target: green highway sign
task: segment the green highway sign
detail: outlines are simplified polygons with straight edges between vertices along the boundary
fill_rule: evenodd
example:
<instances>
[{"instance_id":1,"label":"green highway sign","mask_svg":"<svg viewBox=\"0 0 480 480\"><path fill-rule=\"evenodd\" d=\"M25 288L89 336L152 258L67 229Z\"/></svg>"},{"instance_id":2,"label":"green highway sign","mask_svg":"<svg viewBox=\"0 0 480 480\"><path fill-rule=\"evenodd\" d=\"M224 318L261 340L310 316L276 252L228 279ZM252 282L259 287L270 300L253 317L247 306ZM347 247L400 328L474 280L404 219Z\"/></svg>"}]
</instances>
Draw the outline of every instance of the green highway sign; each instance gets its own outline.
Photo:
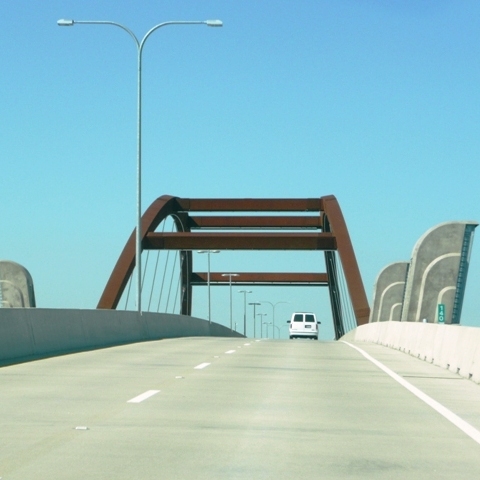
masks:
<instances>
[{"instance_id":1,"label":"green highway sign","mask_svg":"<svg viewBox=\"0 0 480 480\"><path fill-rule=\"evenodd\" d=\"M445 304L438 304L438 323L445 323Z\"/></svg>"}]
</instances>

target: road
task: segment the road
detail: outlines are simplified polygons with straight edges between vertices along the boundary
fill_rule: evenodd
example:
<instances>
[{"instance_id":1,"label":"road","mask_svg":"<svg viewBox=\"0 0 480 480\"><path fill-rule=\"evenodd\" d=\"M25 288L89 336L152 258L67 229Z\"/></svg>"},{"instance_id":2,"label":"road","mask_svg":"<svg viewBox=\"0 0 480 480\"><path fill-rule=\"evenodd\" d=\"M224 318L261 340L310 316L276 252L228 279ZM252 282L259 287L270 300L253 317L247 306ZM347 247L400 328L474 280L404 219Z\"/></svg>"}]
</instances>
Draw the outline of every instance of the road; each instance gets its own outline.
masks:
<instances>
[{"instance_id":1,"label":"road","mask_svg":"<svg viewBox=\"0 0 480 480\"><path fill-rule=\"evenodd\" d=\"M294 479L298 478L353 479L480 479L480 444L349 345L341 342L320 342L305 340L248 340L209 338L184 338L137 344L64 356L0 368L0 476L2 480L85 479ZM426 394L468 422L474 432L480 428L480 386L405 354L375 345L357 344L366 352Z\"/></svg>"}]
</instances>

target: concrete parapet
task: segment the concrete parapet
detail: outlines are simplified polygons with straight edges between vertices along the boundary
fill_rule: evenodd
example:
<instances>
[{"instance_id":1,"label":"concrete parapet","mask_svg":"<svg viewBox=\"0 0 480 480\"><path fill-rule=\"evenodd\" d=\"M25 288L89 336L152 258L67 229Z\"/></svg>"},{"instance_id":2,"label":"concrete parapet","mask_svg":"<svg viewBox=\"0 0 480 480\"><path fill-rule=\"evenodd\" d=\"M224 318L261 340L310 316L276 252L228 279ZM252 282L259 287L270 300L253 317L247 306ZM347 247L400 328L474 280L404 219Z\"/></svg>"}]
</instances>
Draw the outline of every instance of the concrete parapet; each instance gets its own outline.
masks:
<instances>
[{"instance_id":1,"label":"concrete parapet","mask_svg":"<svg viewBox=\"0 0 480 480\"><path fill-rule=\"evenodd\" d=\"M28 271L22 266L15 262L4 260L0 260L0 307L9 308L35 307L35 297L32 277Z\"/></svg>"},{"instance_id":2,"label":"concrete parapet","mask_svg":"<svg viewBox=\"0 0 480 480\"><path fill-rule=\"evenodd\" d=\"M409 322L375 322L360 326L346 335L340 340L375 343L402 351L423 360L449 370L475 382L480 384L480 328L455 325L449 325Z\"/></svg>"},{"instance_id":3,"label":"concrete parapet","mask_svg":"<svg viewBox=\"0 0 480 480\"><path fill-rule=\"evenodd\" d=\"M430 323L438 322L437 308L439 304L443 304L445 309L445 323L459 323L468 269L469 260L474 230L479 223L458 221L442 223L428 230L417 242L414 248L407 277L401 317L401 322L410 321L420 322L424 319Z\"/></svg>"},{"instance_id":4,"label":"concrete parapet","mask_svg":"<svg viewBox=\"0 0 480 480\"><path fill-rule=\"evenodd\" d=\"M374 287L373 305L370 316L369 322L373 322L394 320L399 321L401 317L402 306L406 280L409 264L408 262L397 262L386 266L379 274L376 280Z\"/></svg>"},{"instance_id":5,"label":"concrete parapet","mask_svg":"<svg viewBox=\"0 0 480 480\"><path fill-rule=\"evenodd\" d=\"M136 312L108 310L27 309L23 308L1 308L0 313L0 365L15 363L40 358L130 343L188 336L209 336L244 337L224 326L193 317L171 314L158 314L145 312L140 315Z\"/></svg>"}]
</instances>

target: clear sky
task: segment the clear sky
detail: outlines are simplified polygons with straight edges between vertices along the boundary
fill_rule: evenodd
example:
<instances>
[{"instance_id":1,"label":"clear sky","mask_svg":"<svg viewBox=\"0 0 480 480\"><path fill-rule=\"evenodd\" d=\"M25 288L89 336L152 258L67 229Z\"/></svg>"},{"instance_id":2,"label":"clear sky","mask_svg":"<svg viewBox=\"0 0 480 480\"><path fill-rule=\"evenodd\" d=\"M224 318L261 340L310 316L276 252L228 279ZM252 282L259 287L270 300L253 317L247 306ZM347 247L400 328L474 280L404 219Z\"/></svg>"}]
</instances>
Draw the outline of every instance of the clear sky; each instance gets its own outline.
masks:
<instances>
[{"instance_id":1,"label":"clear sky","mask_svg":"<svg viewBox=\"0 0 480 480\"><path fill-rule=\"evenodd\" d=\"M450 220L480 220L480 2L476 0L351 0L243 1L193 0L51 1L18 0L0 3L0 166L1 221L0 258L21 263L33 276L38 307L94 308L118 257L136 222L136 52L131 37L116 27L82 25L60 29L57 19L110 20L125 24L141 38L154 24L170 20L223 19L221 30L199 26L170 26L153 33L144 50L143 207L165 193L181 197L316 197L335 194L346 218L370 303L377 273L392 261L409 260L416 241L428 228ZM293 310L315 310L319 316L330 317L312 289L257 289L248 300L290 301L277 307L277 322L284 321ZM461 323L480 326L480 243L475 239ZM259 257L223 252L212 259L212 271L253 270ZM213 320L228 317L228 291L222 288L214 293ZM205 289L201 290L194 315L206 317ZM243 319L242 297L235 291L234 305L236 318ZM303 262L292 258L284 260L295 271ZM196 269L206 271L206 258L198 257ZM326 321L325 335L331 335L330 321Z\"/></svg>"}]
</instances>

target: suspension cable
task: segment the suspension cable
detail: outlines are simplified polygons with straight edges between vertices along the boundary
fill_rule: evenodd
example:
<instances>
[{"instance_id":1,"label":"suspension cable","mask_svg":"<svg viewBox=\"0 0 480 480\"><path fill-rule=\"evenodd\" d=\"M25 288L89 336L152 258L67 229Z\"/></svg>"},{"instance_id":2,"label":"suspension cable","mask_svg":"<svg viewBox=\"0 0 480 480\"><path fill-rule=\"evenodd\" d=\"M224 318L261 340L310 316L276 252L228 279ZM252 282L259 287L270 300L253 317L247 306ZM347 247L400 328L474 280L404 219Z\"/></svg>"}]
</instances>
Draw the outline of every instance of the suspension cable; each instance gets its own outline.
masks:
<instances>
[{"instance_id":1,"label":"suspension cable","mask_svg":"<svg viewBox=\"0 0 480 480\"><path fill-rule=\"evenodd\" d=\"M182 286L182 278L183 264L183 260L179 262L180 267L179 278L175 295L173 310L171 311L175 312L175 307L178 297L180 291ZM171 216L176 218L183 232L185 232L185 227L181 218L176 214L172 212ZM182 259L181 255L183 251L179 250L176 255L175 264L178 258ZM179 312L181 312L181 308L182 302L179 305ZM184 301L183 300L183 296L182 294L180 302ZM174 269L172 271L172 278L173 280ZM188 255L187 253L186 257L188 263ZM173 232L173 225L172 230ZM187 262L187 268L188 264Z\"/></svg>"},{"instance_id":2,"label":"suspension cable","mask_svg":"<svg viewBox=\"0 0 480 480\"><path fill-rule=\"evenodd\" d=\"M178 298L181 288L182 272L181 265L181 261L180 264L180 271L178 277L177 283L177 287L175 291L176 292L175 295L173 311L173 314L175 310L175 306L177 303ZM181 312L181 302L179 305L179 312ZM178 255L180 258L181 252L179 250Z\"/></svg>"},{"instance_id":3,"label":"suspension cable","mask_svg":"<svg viewBox=\"0 0 480 480\"><path fill-rule=\"evenodd\" d=\"M127 293L125 301L125 308L123 309L127 310L128 302L130 294L132 283L133 274L132 276L131 274L128 283Z\"/></svg>"},{"instance_id":4,"label":"suspension cable","mask_svg":"<svg viewBox=\"0 0 480 480\"><path fill-rule=\"evenodd\" d=\"M172 274L170 278L170 282L166 305L165 310L166 314L168 311L168 307L170 300L170 298L172 287L174 277L174 273L178 255L175 255L174 258L174 262L172 270Z\"/></svg>"},{"instance_id":5,"label":"suspension cable","mask_svg":"<svg viewBox=\"0 0 480 480\"><path fill-rule=\"evenodd\" d=\"M145 279L148 267L149 259L149 255L150 251L148 249L147 253L147 257L145 263L145 268L143 270L142 286L142 290L143 292L143 288L145 281Z\"/></svg>"},{"instance_id":6,"label":"suspension cable","mask_svg":"<svg viewBox=\"0 0 480 480\"><path fill-rule=\"evenodd\" d=\"M149 301L148 306L148 310L150 310L150 307L153 295L155 285L157 277L157 270L161 251L159 249L157 252L157 257L154 270L152 285L150 293ZM163 222L162 233L164 232L165 228L165 223L167 222Z\"/></svg>"},{"instance_id":7,"label":"suspension cable","mask_svg":"<svg viewBox=\"0 0 480 480\"><path fill-rule=\"evenodd\" d=\"M345 317L346 322L344 322L344 327L348 327L345 332L346 333L356 327L356 323L353 309L351 301L346 283L346 279L345 274L343 268L340 268L340 283L343 293L342 295L344 307Z\"/></svg>"}]
</instances>

